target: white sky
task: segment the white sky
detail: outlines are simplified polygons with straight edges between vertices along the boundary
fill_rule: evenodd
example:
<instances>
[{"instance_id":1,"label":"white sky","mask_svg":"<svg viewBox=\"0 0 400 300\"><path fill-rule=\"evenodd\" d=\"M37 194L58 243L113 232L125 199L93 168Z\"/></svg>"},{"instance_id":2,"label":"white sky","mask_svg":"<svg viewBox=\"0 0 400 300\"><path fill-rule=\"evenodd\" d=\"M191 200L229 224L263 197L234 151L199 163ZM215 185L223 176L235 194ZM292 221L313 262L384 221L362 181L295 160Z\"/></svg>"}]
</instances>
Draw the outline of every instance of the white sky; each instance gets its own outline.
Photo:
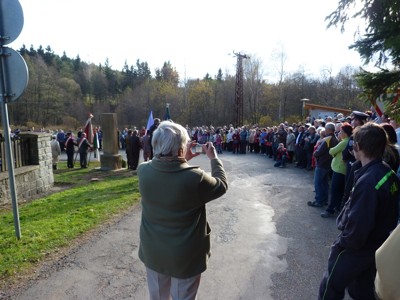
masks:
<instances>
[{"instance_id":1,"label":"white sky","mask_svg":"<svg viewBox=\"0 0 400 300\"><path fill-rule=\"evenodd\" d=\"M338 28L326 29L325 17L337 7L338 0L249 0L245 1L229 0L204 0L200 1L182 0L115 0L111 1L93 0L20 0L24 15L24 25L21 35L9 46L17 50L24 44L29 49L32 44L36 50L41 44L45 49L49 44L55 54L62 55L65 50L68 57L75 58L78 54L83 61L104 64L107 58L113 69L121 70L126 60L129 65L135 65L137 59L148 63L153 75L156 68L161 68L165 61L169 61L177 70L181 78L203 78L207 72L214 77L220 67L224 73L235 74L236 59L231 55L233 51L245 53L262 60L266 79L271 81L276 72L277 63L272 60L272 53L282 45L287 57L285 68L287 72L295 72L301 67L310 75L319 76L321 69L332 69L334 76L343 67L347 65L358 67L361 63L358 53L347 48L353 41L353 31L348 30L343 35Z\"/></svg>"}]
</instances>

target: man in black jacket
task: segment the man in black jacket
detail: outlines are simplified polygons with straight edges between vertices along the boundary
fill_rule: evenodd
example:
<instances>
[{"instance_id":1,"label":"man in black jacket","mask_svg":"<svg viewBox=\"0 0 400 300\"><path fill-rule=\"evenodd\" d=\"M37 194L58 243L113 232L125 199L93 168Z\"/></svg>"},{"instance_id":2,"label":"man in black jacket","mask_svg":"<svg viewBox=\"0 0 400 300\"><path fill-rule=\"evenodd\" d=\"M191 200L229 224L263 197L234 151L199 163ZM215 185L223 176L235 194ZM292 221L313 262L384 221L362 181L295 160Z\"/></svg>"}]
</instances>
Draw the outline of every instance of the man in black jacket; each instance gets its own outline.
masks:
<instances>
[{"instance_id":1,"label":"man in black jacket","mask_svg":"<svg viewBox=\"0 0 400 300\"><path fill-rule=\"evenodd\" d=\"M131 164L129 167L130 169L135 170L137 169L139 162L140 151L141 147L141 143L140 139L138 135L138 131L137 130L133 130L131 135L129 139L130 139L129 144L130 144L131 158L132 159Z\"/></svg>"},{"instance_id":2,"label":"man in black jacket","mask_svg":"<svg viewBox=\"0 0 400 300\"><path fill-rule=\"evenodd\" d=\"M93 146L89 143L89 142L86 137L86 133L82 132L81 137L80 141L79 139L78 149L80 157L80 164L81 168L87 168L87 159L89 148Z\"/></svg>"},{"instance_id":3,"label":"man in black jacket","mask_svg":"<svg viewBox=\"0 0 400 300\"><path fill-rule=\"evenodd\" d=\"M68 168L74 168L74 148L76 144L77 146L76 141L75 141L71 132L67 132L66 136L67 136L66 142L65 143L67 158L67 164Z\"/></svg>"},{"instance_id":4,"label":"man in black jacket","mask_svg":"<svg viewBox=\"0 0 400 300\"><path fill-rule=\"evenodd\" d=\"M153 125L152 125L148 131L150 136L150 144L151 148L150 159L154 158L153 157L153 148L151 142L152 144L152 137L154 132L158 127L159 123L160 125L160 120L159 118L155 118L154 121Z\"/></svg>"},{"instance_id":5,"label":"man in black jacket","mask_svg":"<svg viewBox=\"0 0 400 300\"><path fill-rule=\"evenodd\" d=\"M296 167L301 168L305 168L307 164L306 153L304 149L304 145L305 141L304 141L306 134L305 130L305 126L302 125L298 127L298 130L296 136L295 145L295 149Z\"/></svg>"}]
</instances>

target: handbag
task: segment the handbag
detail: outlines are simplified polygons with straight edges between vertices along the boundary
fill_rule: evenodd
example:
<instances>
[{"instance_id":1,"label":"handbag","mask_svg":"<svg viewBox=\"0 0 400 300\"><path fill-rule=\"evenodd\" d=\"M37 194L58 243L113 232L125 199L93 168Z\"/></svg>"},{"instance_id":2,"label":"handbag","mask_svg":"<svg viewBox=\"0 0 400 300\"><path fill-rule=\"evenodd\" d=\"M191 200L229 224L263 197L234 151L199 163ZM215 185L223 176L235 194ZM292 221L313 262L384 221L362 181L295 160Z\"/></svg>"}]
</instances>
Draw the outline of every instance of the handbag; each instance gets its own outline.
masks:
<instances>
[{"instance_id":1,"label":"handbag","mask_svg":"<svg viewBox=\"0 0 400 300\"><path fill-rule=\"evenodd\" d=\"M383 300L396 300L400 299L400 291L399 287L400 283L400 225L398 225L395 230L391 233L387 239L376 252L375 255L376 265L377 271L375 279L375 287L378 297Z\"/></svg>"}]
</instances>

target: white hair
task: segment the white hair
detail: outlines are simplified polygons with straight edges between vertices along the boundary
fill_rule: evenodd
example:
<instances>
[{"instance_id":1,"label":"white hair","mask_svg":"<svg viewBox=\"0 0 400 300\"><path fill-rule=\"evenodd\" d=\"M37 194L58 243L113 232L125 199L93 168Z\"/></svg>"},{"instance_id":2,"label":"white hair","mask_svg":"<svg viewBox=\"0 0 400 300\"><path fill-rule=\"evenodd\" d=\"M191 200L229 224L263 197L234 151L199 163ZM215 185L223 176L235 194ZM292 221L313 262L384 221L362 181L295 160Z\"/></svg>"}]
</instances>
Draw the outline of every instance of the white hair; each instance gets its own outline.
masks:
<instances>
[{"instance_id":1,"label":"white hair","mask_svg":"<svg viewBox=\"0 0 400 300\"><path fill-rule=\"evenodd\" d=\"M331 122L327 123L325 126L325 130L327 129L333 131L331 132L335 132L335 124Z\"/></svg>"},{"instance_id":2,"label":"white hair","mask_svg":"<svg viewBox=\"0 0 400 300\"><path fill-rule=\"evenodd\" d=\"M187 130L179 124L168 121L162 121L158 127L153 133L152 142L153 152L155 157L166 156L177 156L180 148L185 152L187 144L190 140Z\"/></svg>"}]
</instances>

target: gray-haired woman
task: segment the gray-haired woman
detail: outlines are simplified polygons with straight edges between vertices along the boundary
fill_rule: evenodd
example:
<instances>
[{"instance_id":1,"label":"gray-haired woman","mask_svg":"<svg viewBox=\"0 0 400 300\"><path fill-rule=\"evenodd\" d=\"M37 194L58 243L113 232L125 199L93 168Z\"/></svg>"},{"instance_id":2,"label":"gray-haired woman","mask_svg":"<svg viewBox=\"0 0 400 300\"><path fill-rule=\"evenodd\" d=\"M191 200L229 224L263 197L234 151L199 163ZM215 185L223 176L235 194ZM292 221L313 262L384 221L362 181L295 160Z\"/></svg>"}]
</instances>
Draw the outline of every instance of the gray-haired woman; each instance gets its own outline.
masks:
<instances>
[{"instance_id":1,"label":"gray-haired woman","mask_svg":"<svg viewBox=\"0 0 400 300\"><path fill-rule=\"evenodd\" d=\"M197 143L191 142L186 129L181 125L168 121L162 121L154 133L152 140L154 158L150 161L141 163L138 168L139 186L142 198L142 217L140 231L140 238L139 257L146 267L150 299L184 299L195 299L200 282L201 273L205 271L210 253L210 228L207 222L205 203L218 198L227 191L228 185L222 162L218 158L214 146L210 143L200 145L211 162L211 176L196 166L189 166L188 161L200 153L192 153L192 147Z\"/></svg>"}]
</instances>

